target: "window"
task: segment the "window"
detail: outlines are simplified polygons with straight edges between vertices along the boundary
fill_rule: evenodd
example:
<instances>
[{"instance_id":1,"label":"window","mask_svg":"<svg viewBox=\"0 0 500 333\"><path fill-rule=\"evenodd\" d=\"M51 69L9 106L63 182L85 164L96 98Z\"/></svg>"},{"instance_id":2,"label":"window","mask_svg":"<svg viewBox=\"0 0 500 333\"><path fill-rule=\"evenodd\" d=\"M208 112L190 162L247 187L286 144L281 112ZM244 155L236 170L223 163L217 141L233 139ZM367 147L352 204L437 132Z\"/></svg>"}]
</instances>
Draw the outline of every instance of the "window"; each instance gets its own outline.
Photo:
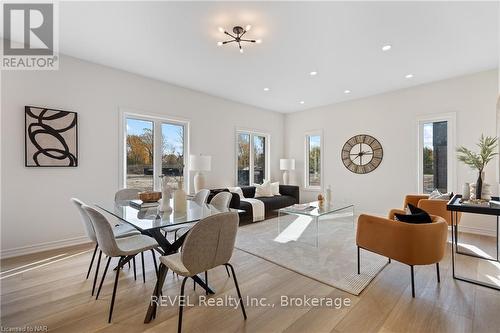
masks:
<instances>
[{"instance_id":1,"label":"window","mask_svg":"<svg viewBox=\"0 0 500 333\"><path fill-rule=\"evenodd\" d=\"M238 186L245 186L256 183L261 184L263 183L265 179L269 179L268 168L269 139L267 135L263 134L248 132L243 132L237 131L237 173L236 177Z\"/></svg>"},{"instance_id":2,"label":"window","mask_svg":"<svg viewBox=\"0 0 500 333\"><path fill-rule=\"evenodd\" d=\"M435 117L419 120L419 192L424 193L430 193L436 189L443 193L451 191L453 187L453 170L452 166L454 159L453 129L454 123L454 115Z\"/></svg>"},{"instance_id":3,"label":"window","mask_svg":"<svg viewBox=\"0 0 500 333\"><path fill-rule=\"evenodd\" d=\"M184 179L184 173L186 161L186 151L187 123L152 117L126 113L123 118L124 120L124 138L125 146L124 148L125 156L123 160L124 166L123 186L127 188L133 188L145 191L160 190L160 184L159 175L168 175L170 183L174 186L181 184L187 189Z\"/></svg>"},{"instance_id":4,"label":"window","mask_svg":"<svg viewBox=\"0 0 500 333\"><path fill-rule=\"evenodd\" d=\"M321 157L322 149L322 137L321 133L317 132L318 133L312 133L306 134L306 153L305 159L306 163L305 168L305 187L311 189L321 189L322 179L322 161Z\"/></svg>"}]
</instances>

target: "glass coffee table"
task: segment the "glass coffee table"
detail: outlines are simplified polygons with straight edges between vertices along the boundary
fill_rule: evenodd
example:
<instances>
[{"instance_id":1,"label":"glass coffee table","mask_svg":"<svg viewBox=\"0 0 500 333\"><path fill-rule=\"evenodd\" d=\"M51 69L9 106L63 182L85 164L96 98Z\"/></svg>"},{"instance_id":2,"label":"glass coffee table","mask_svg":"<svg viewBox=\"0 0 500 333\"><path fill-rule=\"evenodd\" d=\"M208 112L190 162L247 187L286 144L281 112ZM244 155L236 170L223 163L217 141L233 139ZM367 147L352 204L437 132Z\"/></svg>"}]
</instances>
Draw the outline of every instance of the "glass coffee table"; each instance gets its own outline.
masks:
<instances>
[{"instance_id":1,"label":"glass coffee table","mask_svg":"<svg viewBox=\"0 0 500 333\"><path fill-rule=\"evenodd\" d=\"M321 206L317 200L300 206L296 205L287 207L278 210L278 219L277 223L278 227L278 236L277 240L282 242L291 241L298 241L303 231L313 222L315 226L315 246L319 248L319 223L321 218L331 215L338 215L346 213L351 213L354 226L354 204L343 201L336 201L329 203L324 202ZM294 215L300 218L284 227L284 215Z\"/></svg>"}]
</instances>

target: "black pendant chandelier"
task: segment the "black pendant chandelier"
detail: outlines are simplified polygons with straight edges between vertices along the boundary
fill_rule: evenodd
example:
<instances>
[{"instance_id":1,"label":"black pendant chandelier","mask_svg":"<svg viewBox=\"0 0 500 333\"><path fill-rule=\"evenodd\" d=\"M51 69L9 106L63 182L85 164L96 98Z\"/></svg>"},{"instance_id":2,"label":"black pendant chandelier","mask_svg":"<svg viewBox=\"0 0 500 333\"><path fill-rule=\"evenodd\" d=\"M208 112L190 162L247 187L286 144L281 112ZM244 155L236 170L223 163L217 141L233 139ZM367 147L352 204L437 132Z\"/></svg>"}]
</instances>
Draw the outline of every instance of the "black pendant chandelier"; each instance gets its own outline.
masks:
<instances>
[{"instance_id":1,"label":"black pendant chandelier","mask_svg":"<svg viewBox=\"0 0 500 333\"><path fill-rule=\"evenodd\" d=\"M241 38L251 29L251 25L247 25L245 28L238 26L233 27L232 32L234 33L230 33L223 28L219 26L219 31L230 37L230 39L225 41L220 41L216 44L219 46L226 45L226 44L235 42L237 45L239 49L240 53L243 53L243 49L241 44L242 42L255 43L261 43L260 39L254 40L256 39L247 39Z\"/></svg>"}]
</instances>

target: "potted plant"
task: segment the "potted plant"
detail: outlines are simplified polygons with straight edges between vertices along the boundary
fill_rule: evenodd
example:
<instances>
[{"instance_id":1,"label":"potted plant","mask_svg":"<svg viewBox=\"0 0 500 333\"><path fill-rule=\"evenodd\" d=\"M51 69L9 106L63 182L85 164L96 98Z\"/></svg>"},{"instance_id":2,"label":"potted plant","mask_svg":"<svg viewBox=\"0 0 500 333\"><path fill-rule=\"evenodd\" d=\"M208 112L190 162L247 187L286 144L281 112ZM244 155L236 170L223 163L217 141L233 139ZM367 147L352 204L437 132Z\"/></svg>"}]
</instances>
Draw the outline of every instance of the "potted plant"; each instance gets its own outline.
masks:
<instances>
[{"instance_id":1,"label":"potted plant","mask_svg":"<svg viewBox=\"0 0 500 333\"><path fill-rule=\"evenodd\" d=\"M478 171L478 177L475 190L476 191L475 196L476 199L481 199L482 190L483 184L483 172L487 164L493 159L495 155L499 155L496 151L497 147L498 139L497 137L493 137L481 135L479 143L477 144L480 150L479 153L474 152L462 146L457 148L458 160L462 162L472 168Z\"/></svg>"}]
</instances>

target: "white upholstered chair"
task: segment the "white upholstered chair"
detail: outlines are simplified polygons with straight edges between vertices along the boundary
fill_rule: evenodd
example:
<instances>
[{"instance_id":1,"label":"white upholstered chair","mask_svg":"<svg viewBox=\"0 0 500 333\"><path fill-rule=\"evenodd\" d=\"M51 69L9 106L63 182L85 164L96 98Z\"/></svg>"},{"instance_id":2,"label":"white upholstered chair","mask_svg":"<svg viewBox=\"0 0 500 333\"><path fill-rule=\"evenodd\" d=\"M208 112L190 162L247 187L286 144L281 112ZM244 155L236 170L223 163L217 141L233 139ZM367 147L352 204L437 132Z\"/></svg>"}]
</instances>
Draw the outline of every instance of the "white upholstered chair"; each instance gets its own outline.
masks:
<instances>
[{"instance_id":1,"label":"white upholstered chair","mask_svg":"<svg viewBox=\"0 0 500 333\"><path fill-rule=\"evenodd\" d=\"M214 196L210 202L210 204L217 208L229 208L230 202L232 198L232 193L230 192L219 192Z\"/></svg>"},{"instance_id":2,"label":"white upholstered chair","mask_svg":"<svg viewBox=\"0 0 500 333\"><path fill-rule=\"evenodd\" d=\"M94 229L93 225L85 211L81 208L84 204L82 201L76 198L70 198L71 202L75 205L80 215L82 224L83 224L87 236L91 241L95 243L95 246L91 261L87 272L86 279L89 277L94 261L98 248L98 243ZM122 238L140 234L135 228L127 224L121 224L113 227L112 231L115 238ZM92 295L94 295L95 288L101 259L102 255L102 251L100 249L99 252L94 278L92 291Z\"/></svg>"},{"instance_id":3,"label":"white upholstered chair","mask_svg":"<svg viewBox=\"0 0 500 333\"><path fill-rule=\"evenodd\" d=\"M139 195L138 195L141 191L137 189L126 188L118 190L115 194L115 202L123 201L128 200L135 200L139 199Z\"/></svg>"},{"instance_id":4,"label":"white upholstered chair","mask_svg":"<svg viewBox=\"0 0 500 333\"><path fill-rule=\"evenodd\" d=\"M105 216L93 208L83 204L82 208L88 215L94 228L98 244L100 249L108 258L97 293L96 300L101 290L111 259L115 257L120 258L117 265L114 285L110 307L108 322L111 322L119 275L122 266L129 260L139 253L149 250L153 252L153 258L155 258L154 253L154 249L159 246L154 238L140 234L128 237L115 239L111 226Z\"/></svg>"},{"instance_id":5,"label":"white upholstered chair","mask_svg":"<svg viewBox=\"0 0 500 333\"><path fill-rule=\"evenodd\" d=\"M208 195L209 197L210 191L207 189L202 189L196 193L192 200L195 202L200 205L205 204L207 203Z\"/></svg>"},{"instance_id":6,"label":"white upholstered chair","mask_svg":"<svg viewBox=\"0 0 500 333\"><path fill-rule=\"evenodd\" d=\"M247 318L239 287L233 266L229 262L233 252L239 221L238 213L234 212L229 212L213 215L201 220L193 226L186 237L180 252L167 256L160 257L161 262L156 286L153 293L153 296L159 297L169 268L179 275L184 277L181 286L180 295L182 300L184 293L185 284L187 279L216 267L223 265L231 269L233 278L244 318ZM181 332L182 324L183 303L181 301L179 306L178 327L178 332ZM153 303L150 309L155 315L157 304Z\"/></svg>"}]
</instances>

